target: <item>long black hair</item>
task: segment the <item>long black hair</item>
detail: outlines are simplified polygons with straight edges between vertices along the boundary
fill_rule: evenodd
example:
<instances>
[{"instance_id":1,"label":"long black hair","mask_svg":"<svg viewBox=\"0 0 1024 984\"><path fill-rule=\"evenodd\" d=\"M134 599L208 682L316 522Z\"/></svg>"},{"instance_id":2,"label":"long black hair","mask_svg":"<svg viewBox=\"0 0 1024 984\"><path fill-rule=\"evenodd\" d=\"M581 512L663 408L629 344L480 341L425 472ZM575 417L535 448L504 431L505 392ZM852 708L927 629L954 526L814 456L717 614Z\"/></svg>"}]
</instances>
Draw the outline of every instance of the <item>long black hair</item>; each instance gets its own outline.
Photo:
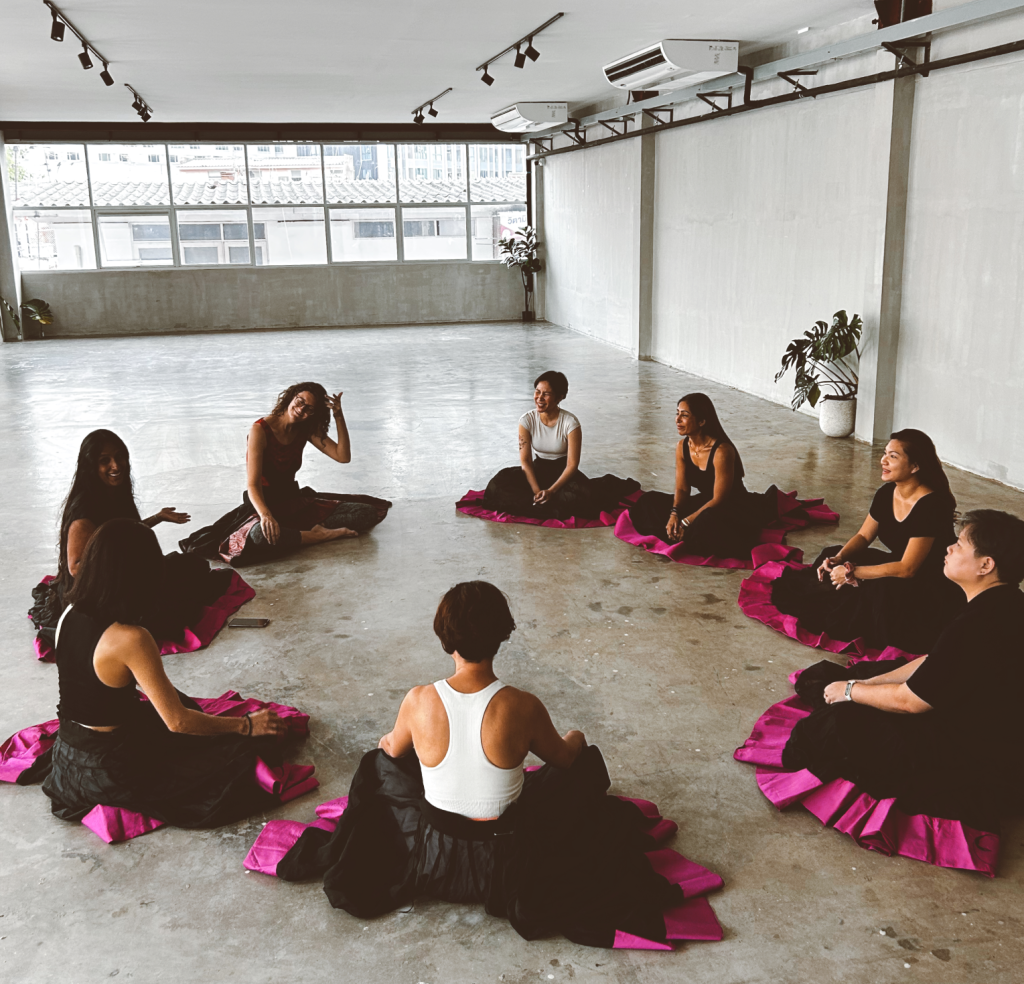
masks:
<instances>
[{"instance_id":1,"label":"long black hair","mask_svg":"<svg viewBox=\"0 0 1024 984\"><path fill-rule=\"evenodd\" d=\"M152 610L161 588L164 558L155 534L152 530L136 520L117 518L106 521L97 531L87 545L79 572L68 599L78 609L106 626L114 622L139 625Z\"/></svg>"},{"instance_id":2,"label":"long black hair","mask_svg":"<svg viewBox=\"0 0 1024 984\"><path fill-rule=\"evenodd\" d=\"M87 434L80 447L74 479L63 505L58 548L58 571L55 586L69 586L72 580L68 566L67 545L70 526L78 519L88 519L98 527L108 520L121 517L139 522L140 516L134 497L129 451L123 441L109 429L99 429ZM124 458L125 479L117 486L111 487L102 482L99 476L99 459L107 447Z\"/></svg>"},{"instance_id":3,"label":"long black hair","mask_svg":"<svg viewBox=\"0 0 1024 984\"><path fill-rule=\"evenodd\" d=\"M702 428L703 433L717 442L721 442L732 447L735 453L735 479L742 479L745 473L741 458L738 450L725 431L719 419L712 400L706 394L697 392L685 395L676 404L686 402L691 412L695 415L697 419L703 421Z\"/></svg>"},{"instance_id":4,"label":"long black hair","mask_svg":"<svg viewBox=\"0 0 1024 984\"><path fill-rule=\"evenodd\" d=\"M920 482L942 498L946 499L951 510L956 511L956 501L932 440L925 432L912 428L907 428L892 433L889 438L900 442L910 462L918 466L917 476Z\"/></svg>"}]
</instances>

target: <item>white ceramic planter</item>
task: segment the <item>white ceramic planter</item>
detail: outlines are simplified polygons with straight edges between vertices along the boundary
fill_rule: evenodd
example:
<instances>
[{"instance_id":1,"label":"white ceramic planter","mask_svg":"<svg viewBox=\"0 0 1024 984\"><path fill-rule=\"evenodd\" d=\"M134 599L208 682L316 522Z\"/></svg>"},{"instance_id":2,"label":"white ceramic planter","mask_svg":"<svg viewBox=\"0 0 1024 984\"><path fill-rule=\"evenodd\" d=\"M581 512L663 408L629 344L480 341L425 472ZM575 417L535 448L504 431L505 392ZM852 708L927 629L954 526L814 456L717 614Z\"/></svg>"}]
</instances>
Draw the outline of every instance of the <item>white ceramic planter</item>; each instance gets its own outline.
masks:
<instances>
[{"instance_id":1,"label":"white ceramic planter","mask_svg":"<svg viewBox=\"0 0 1024 984\"><path fill-rule=\"evenodd\" d=\"M842 400L825 397L819 404L819 422L822 432L829 437L840 438L847 437L853 433L855 427L856 411L856 398Z\"/></svg>"}]
</instances>

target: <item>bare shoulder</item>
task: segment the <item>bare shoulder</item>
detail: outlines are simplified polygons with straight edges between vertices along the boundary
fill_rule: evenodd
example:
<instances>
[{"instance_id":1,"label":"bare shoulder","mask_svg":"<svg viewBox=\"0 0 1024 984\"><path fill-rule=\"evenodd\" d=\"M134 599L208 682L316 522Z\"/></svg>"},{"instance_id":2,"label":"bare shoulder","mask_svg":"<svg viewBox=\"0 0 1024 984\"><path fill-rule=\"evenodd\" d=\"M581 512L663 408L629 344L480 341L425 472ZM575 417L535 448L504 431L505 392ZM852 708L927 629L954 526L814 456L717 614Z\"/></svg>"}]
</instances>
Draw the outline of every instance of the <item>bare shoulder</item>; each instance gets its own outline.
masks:
<instances>
[{"instance_id":1,"label":"bare shoulder","mask_svg":"<svg viewBox=\"0 0 1024 984\"><path fill-rule=\"evenodd\" d=\"M530 693L511 686L507 684L493 696L492 701L496 706L518 715L534 714L543 709L544 705L539 698Z\"/></svg>"},{"instance_id":2,"label":"bare shoulder","mask_svg":"<svg viewBox=\"0 0 1024 984\"><path fill-rule=\"evenodd\" d=\"M142 626L118 623L115 622L108 627L101 637L97 645L97 650L105 654L111 654L115 652L137 652L158 653L158 649L150 631Z\"/></svg>"},{"instance_id":3,"label":"bare shoulder","mask_svg":"<svg viewBox=\"0 0 1024 984\"><path fill-rule=\"evenodd\" d=\"M90 535L95 531L97 527L93 520L84 517L74 520L68 527L69 534L74 535Z\"/></svg>"},{"instance_id":4,"label":"bare shoulder","mask_svg":"<svg viewBox=\"0 0 1024 984\"><path fill-rule=\"evenodd\" d=\"M724 461L735 461L736 455L736 450L734 446L728 443L723 443L718 447L717 454Z\"/></svg>"},{"instance_id":5,"label":"bare shoulder","mask_svg":"<svg viewBox=\"0 0 1024 984\"><path fill-rule=\"evenodd\" d=\"M436 704L440 705L441 701L433 684L414 686L407 693L402 705L412 711L425 710Z\"/></svg>"},{"instance_id":6,"label":"bare shoulder","mask_svg":"<svg viewBox=\"0 0 1024 984\"><path fill-rule=\"evenodd\" d=\"M252 424L248 435L249 441L257 446L265 446L266 442L266 438L263 427L258 421Z\"/></svg>"}]
</instances>

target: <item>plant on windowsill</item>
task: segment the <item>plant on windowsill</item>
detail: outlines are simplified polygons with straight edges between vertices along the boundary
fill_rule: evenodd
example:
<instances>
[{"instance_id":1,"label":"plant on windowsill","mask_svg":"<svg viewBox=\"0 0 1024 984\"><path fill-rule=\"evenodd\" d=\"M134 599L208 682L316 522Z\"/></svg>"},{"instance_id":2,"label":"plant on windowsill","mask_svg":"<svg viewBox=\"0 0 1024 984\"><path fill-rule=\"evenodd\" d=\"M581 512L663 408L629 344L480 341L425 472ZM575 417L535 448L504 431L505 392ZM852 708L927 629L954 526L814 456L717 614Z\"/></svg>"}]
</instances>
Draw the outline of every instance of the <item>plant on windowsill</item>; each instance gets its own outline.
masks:
<instances>
[{"instance_id":1,"label":"plant on windowsill","mask_svg":"<svg viewBox=\"0 0 1024 984\"><path fill-rule=\"evenodd\" d=\"M28 319L42 325L51 325L55 319L48 303L37 298L24 302L20 308L25 312ZM6 299L0 296L0 301L13 321L18 331L19 337L24 338L21 319L18 313Z\"/></svg>"},{"instance_id":2,"label":"plant on windowsill","mask_svg":"<svg viewBox=\"0 0 1024 984\"><path fill-rule=\"evenodd\" d=\"M834 313L831 326L820 320L800 338L791 341L782 358L781 368L774 378L777 383L790 368L795 368L796 376L791 407L795 411L808 401L813 408L821 398L819 422L822 432L831 437L847 437L854 431L858 388L859 348L863 327L861 317L855 313L851 320L844 309ZM824 387L831 391L823 394Z\"/></svg>"},{"instance_id":3,"label":"plant on windowsill","mask_svg":"<svg viewBox=\"0 0 1024 984\"><path fill-rule=\"evenodd\" d=\"M498 240L500 260L509 269L517 269L521 275L524 291L524 309L521 320L528 322L535 320L533 275L542 269L541 262L537 256L538 243L535 229L529 225L515 231L512 236Z\"/></svg>"}]
</instances>

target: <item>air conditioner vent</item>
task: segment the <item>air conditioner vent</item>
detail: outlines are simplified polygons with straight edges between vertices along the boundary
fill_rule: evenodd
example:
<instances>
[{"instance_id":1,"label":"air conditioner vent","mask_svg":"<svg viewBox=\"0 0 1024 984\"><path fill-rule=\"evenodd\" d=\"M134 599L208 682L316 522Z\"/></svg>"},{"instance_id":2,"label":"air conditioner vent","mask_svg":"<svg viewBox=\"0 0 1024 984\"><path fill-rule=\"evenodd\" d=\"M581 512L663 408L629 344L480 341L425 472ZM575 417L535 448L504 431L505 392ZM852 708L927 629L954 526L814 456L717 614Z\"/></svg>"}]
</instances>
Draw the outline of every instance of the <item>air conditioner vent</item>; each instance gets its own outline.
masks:
<instances>
[{"instance_id":1,"label":"air conditioner vent","mask_svg":"<svg viewBox=\"0 0 1024 984\"><path fill-rule=\"evenodd\" d=\"M722 40L668 39L646 47L614 61L603 68L607 82L618 88L628 90L641 90L645 89L668 90L692 85L736 72L738 68L738 42Z\"/></svg>"}]
</instances>

